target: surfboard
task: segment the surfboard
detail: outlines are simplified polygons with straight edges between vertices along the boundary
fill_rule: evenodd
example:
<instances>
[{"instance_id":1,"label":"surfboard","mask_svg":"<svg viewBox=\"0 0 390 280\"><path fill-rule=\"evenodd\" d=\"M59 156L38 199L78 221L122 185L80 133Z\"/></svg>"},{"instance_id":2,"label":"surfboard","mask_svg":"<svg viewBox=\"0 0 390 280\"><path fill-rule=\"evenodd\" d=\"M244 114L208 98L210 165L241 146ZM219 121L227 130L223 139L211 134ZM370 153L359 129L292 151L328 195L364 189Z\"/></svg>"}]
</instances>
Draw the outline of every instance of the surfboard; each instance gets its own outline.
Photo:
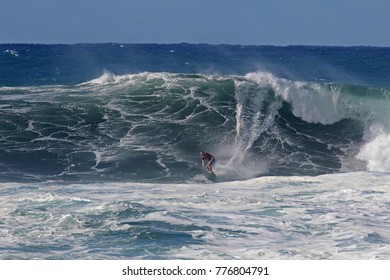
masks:
<instances>
[{"instance_id":1,"label":"surfboard","mask_svg":"<svg viewBox=\"0 0 390 280\"><path fill-rule=\"evenodd\" d=\"M206 178L207 179L211 181L216 181L217 176L216 175L215 173L210 173L212 172L205 171L204 174Z\"/></svg>"}]
</instances>

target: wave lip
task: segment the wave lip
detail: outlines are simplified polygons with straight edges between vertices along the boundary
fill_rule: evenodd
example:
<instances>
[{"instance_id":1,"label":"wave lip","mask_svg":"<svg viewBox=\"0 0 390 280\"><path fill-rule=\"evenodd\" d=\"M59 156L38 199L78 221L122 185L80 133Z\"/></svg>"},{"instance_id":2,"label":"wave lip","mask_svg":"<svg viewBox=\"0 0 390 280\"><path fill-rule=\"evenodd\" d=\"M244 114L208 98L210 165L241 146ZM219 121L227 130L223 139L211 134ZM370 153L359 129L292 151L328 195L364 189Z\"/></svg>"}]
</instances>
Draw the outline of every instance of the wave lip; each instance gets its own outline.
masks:
<instances>
[{"instance_id":1,"label":"wave lip","mask_svg":"<svg viewBox=\"0 0 390 280\"><path fill-rule=\"evenodd\" d=\"M247 79L265 87L269 86L275 93L291 106L293 115L301 119L310 124L335 125L340 122L347 120L355 121L356 131L360 130L361 140L355 143L356 147L354 147L356 159L361 160L367 163L367 170L374 171L390 171L390 165L387 160L390 154L386 147L390 133L389 114L388 108L390 104L388 98L390 90L386 88L378 88L350 85L327 83L299 82L278 78L268 73L250 73L245 76Z\"/></svg>"},{"instance_id":2,"label":"wave lip","mask_svg":"<svg viewBox=\"0 0 390 280\"><path fill-rule=\"evenodd\" d=\"M105 71L101 76L95 79L93 79L87 82L80 84L82 85L86 85L90 84L95 85L103 85L108 83L113 82L115 81L117 76L116 76L109 72Z\"/></svg>"}]
</instances>

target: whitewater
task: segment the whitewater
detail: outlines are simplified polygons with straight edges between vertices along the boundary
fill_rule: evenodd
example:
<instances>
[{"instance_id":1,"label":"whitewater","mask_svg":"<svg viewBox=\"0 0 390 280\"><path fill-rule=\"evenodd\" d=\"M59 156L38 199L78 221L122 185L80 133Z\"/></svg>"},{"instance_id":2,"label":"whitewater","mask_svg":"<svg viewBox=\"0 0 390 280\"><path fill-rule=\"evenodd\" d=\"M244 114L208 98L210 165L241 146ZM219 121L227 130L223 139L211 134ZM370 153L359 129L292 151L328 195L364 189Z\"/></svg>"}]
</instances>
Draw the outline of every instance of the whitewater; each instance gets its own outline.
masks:
<instances>
[{"instance_id":1,"label":"whitewater","mask_svg":"<svg viewBox=\"0 0 390 280\"><path fill-rule=\"evenodd\" d=\"M0 45L0 259L390 259L390 191L390 123L389 48L351 47L275 47L251 46L86 44L82 45ZM204 177L199 156L202 149L218 158L214 168L218 179L211 181Z\"/></svg>"}]
</instances>

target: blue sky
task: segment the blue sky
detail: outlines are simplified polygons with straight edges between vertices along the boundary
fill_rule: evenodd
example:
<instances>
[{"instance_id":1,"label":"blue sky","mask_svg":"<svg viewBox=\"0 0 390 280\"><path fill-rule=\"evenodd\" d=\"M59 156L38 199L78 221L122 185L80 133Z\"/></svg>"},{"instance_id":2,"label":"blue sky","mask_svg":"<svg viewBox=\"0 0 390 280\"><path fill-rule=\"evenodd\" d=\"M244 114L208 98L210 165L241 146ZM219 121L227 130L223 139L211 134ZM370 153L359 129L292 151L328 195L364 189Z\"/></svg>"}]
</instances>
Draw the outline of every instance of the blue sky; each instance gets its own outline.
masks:
<instances>
[{"instance_id":1,"label":"blue sky","mask_svg":"<svg viewBox=\"0 0 390 280\"><path fill-rule=\"evenodd\" d=\"M390 46L390 34L388 30L390 26L390 1L386 0L0 0L0 43L102 43L106 42L129 43L178 43L182 42L193 43L263 45L357 45Z\"/></svg>"}]
</instances>

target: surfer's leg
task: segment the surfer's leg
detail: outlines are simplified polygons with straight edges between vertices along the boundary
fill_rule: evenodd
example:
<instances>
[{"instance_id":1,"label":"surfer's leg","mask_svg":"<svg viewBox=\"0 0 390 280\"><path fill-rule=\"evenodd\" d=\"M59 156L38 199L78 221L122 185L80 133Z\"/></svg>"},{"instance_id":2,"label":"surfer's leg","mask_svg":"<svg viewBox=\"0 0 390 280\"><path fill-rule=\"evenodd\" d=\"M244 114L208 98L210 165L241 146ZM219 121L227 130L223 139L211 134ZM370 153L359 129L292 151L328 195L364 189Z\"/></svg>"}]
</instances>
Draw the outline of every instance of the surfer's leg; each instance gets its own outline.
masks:
<instances>
[{"instance_id":1,"label":"surfer's leg","mask_svg":"<svg viewBox=\"0 0 390 280\"><path fill-rule=\"evenodd\" d=\"M210 161L209 162L207 166L208 170L212 173L213 173L212 166L212 164L216 161L213 159Z\"/></svg>"},{"instance_id":2,"label":"surfer's leg","mask_svg":"<svg viewBox=\"0 0 390 280\"><path fill-rule=\"evenodd\" d=\"M215 165L216 160L214 159L216 158L213 158L210 163L210 167L214 165Z\"/></svg>"}]
</instances>

